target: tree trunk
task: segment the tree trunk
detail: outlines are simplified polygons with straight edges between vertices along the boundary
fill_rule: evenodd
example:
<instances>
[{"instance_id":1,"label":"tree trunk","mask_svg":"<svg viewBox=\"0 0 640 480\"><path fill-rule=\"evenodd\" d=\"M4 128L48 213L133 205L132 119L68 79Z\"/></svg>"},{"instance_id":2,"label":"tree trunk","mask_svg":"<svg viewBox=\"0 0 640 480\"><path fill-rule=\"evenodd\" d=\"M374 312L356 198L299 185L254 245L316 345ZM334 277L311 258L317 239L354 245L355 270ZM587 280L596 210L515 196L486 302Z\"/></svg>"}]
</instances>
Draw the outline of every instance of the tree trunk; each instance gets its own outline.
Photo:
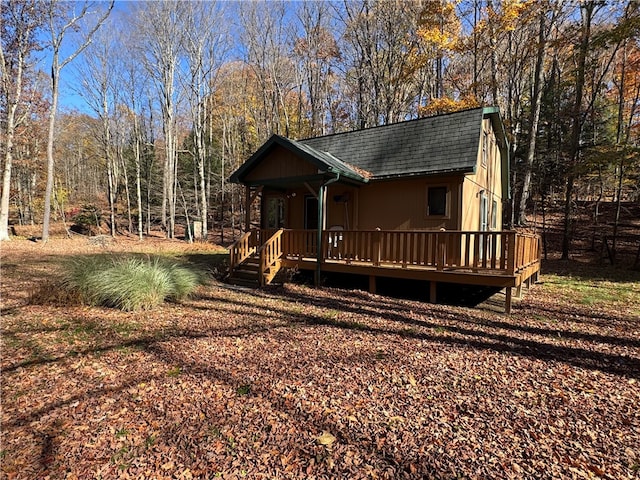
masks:
<instances>
[{"instance_id":1,"label":"tree trunk","mask_svg":"<svg viewBox=\"0 0 640 480\"><path fill-rule=\"evenodd\" d=\"M580 151L580 140L584 119L582 108L583 94L585 79L586 59L590 41L591 23L596 6L595 2L587 2L581 5L582 23L582 37L578 52L575 93L575 97L572 115L568 172L566 183L562 246L562 259L568 259L571 246L572 233L571 227L572 203L576 168L579 161Z\"/></svg>"},{"instance_id":2,"label":"tree trunk","mask_svg":"<svg viewBox=\"0 0 640 480\"><path fill-rule=\"evenodd\" d=\"M141 180L141 137L138 114L134 112L133 126L134 132L134 154L136 173L136 197L138 214L137 223L138 237L141 242L143 239L143 210L142 203Z\"/></svg>"},{"instance_id":3,"label":"tree trunk","mask_svg":"<svg viewBox=\"0 0 640 480\"><path fill-rule=\"evenodd\" d=\"M51 91L52 95L48 126L47 149L47 178L45 190L42 238L43 242L48 241L50 224L51 204L54 182L54 161L53 148L58 99L59 95L59 84L60 72L66 65L74 60L91 42L93 36L109 15L114 5L114 0L111 0L106 9L83 39L83 43L60 63L59 56L63 38L68 30L78 27L78 23L88 12L90 5L84 2L79 13L74 13L69 21L57 31L54 30L55 18L57 14L56 9L60 2L52 1L48 8L49 23L51 27L50 33L52 42Z\"/></svg>"},{"instance_id":4,"label":"tree trunk","mask_svg":"<svg viewBox=\"0 0 640 480\"><path fill-rule=\"evenodd\" d=\"M47 149L47 178L45 190L42 237L42 242L47 242L49 238L50 221L51 211L51 203L54 181L54 160L53 149L57 108L59 92L59 72L60 70L57 51L55 51L51 70L52 92L52 101L50 109L48 124Z\"/></svg>"},{"instance_id":5,"label":"tree trunk","mask_svg":"<svg viewBox=\"0 0 640 480\"><path fill-rule=\"evenodd\" d=\"M542 95L543 88L542 87L544 72L544 67L546 56L546 40L547 36L545 30L546 13L543 9L540 13L538 42L538 46L534 78L533 92L528 135L529 140L523 182L519 204L519 210L517 214L516 223L521 224L526 223L525 213L526 211L526 205L530 196L530 189L533 166L535 157L537 134L540 115Z\"/></svg>"},{"instance_id":6,"label":"tree trunk","mask_svg":"<svg viewBox=\"0 0 640 480\"><path fill-rule=\"evenodd\" d=\"M0 200L0 241L9 240L8 225L10 197L11 177L13 154L13 144L15 133L16 113L22 92L22 83L24 62L24 58L21 51L18 57L17 68L15 85L13 95L7 90L8 102L5 139L5 155L2 185L2 192ZM4 62L4 54L0 60ZM4 70L3 64L3 74L8 74Z\"/></svg>"}]
</instances>

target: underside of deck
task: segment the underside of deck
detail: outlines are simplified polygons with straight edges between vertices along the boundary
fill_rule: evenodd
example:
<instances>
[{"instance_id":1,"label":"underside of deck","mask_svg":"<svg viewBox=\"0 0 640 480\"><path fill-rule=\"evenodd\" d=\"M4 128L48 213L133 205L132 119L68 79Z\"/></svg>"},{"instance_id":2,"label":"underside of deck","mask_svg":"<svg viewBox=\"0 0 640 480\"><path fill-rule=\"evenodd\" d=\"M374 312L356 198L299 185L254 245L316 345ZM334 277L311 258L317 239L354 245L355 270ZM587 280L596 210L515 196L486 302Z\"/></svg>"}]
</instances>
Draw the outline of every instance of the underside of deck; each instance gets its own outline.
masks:
<instances>
[{"instance_id":1,"label":"underside of deck","mask_svg":"<svg viewBox=\"0 0 640 480\"><path fill-rule=\"evenodd\" d=\"M507 289L505 310L510 313L512 301L513 289L515 287L515 296L520 297L522 285L529 286L537 281L539 269L531 267L513 275L509 275L497 272L486 271L481 273L477 272L456 270L438 270L434 268L416 267L403 267L393 264L374 266L356 262L325 261L321 267L321 272L361 275L369 278L369 291L376 294L378 277L410 280L430 282L429 300L432 303L437 303L436 289L437 283L442 283L468 285L503 288ZM316 260L309 258L304 259L290 260L283 259L281 263L283 268L311 271L316 271Z\"/></svg>"}]
</instances>

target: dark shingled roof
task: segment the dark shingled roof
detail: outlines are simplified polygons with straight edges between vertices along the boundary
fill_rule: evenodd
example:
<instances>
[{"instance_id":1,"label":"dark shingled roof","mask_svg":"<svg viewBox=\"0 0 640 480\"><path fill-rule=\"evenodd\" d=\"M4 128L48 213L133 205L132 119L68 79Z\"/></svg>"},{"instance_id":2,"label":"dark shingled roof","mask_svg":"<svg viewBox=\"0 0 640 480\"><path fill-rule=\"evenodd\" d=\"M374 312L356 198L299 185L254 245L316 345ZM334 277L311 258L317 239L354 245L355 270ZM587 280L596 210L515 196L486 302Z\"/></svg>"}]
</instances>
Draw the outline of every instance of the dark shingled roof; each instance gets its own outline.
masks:
<instances>
[{"instance_id":1,"label":"dark shingled roof","mask_svg":"<svg viewBox=\"0 0 640 480\"><path fill-rule=\"evenodd\" d=\"M297 142L307 145L317 151L328 152L342 161L360 168L370 173L372 179L453 172L473 172L476 164L480 140L483 115L489 113L497 113L497 109L477 108L474 109L361 130L302 140Z\"/></svg>"},{"instance_id":2,"label":"dark shingled roof","mask_svg":"<svg viewBox=\"0 0 640 480\"><path fill-rule=\"evenodd\" d=\"M487 117L491 119L502 154L503 168L503 182L508 190L508 171L507 142L498 107L484 107L354 131L295 141L275 134L230 177L231 181L242 183L245 175L278 144L316 165L321 173L339 174L344 178L360 183L378 179L424 175L445 174L450 172L471 173L475 171L482 129L482 120Z\"/></svg>"}]
</instances>

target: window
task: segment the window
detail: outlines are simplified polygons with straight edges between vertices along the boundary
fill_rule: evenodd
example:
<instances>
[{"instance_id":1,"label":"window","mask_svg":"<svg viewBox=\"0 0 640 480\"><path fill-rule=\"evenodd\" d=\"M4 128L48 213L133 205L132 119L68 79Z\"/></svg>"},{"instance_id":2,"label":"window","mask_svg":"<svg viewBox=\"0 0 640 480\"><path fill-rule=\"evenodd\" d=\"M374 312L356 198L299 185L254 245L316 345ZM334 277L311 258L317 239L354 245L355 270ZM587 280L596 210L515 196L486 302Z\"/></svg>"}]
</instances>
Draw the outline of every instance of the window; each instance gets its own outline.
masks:
<instances>
[{"instance_id":1,"label":"window","mask_svg":"<svg viewBox=\"0 0 640 480\"><path fill-rule=\"evenodd\" d=\"M427 216L446 216L448 213L448 188L445 186L431 186L427 188Z\"/></svg>"},{"instance_id":2,"label":"window","mask_svg":"<svg viewBox=\"0 0 640 480\"><path fill-rule=\"evenodd\" d=\"M482 166L485 167L487 166L487 162L489 151L488 152L489 147L488 142L489 135L487 131L483 131L482 152Z\"/></svg>"},{"instance_id":3,"label":"window","mask_svg":"<svg viewBox=\"0 0 640 480\"><path fill-rule=\"evenodd\" d=\"M491 229L494 230L497 228L497 222L498 202L495 200L492 201L491 222Z\"/></svg>"}]
</instances>

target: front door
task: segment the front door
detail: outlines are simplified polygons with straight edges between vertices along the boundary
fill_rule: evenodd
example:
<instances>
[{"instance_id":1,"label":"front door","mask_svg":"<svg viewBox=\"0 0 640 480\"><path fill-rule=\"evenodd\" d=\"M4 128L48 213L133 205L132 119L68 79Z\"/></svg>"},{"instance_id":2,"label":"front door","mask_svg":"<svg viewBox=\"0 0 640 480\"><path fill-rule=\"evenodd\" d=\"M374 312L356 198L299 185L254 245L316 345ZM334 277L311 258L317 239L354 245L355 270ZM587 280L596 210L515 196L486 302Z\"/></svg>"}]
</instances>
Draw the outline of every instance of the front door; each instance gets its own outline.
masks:
<instances>
[{"instance_id":1,"label":"front door","mask_svg":"<svg viewBox=\"0 0 640 480\"><path fill-rule=\"evenodd\" d=\"M305 201L304 216L304 228L307 230L317 230L318 226L318 200L316 196L306 195L304 201Z\"/></svg>"},{"instance_id":2,"label":"front door","mask_svg":"<svg viewBox=\"0 0 640 480\"><path fill-rule=\"evenodd\" d=\"M480 196L480 231L488 231L488 222L489 218L488 213L488 201L486 193L483 191Z\"/></svg>"}]
</instances>

